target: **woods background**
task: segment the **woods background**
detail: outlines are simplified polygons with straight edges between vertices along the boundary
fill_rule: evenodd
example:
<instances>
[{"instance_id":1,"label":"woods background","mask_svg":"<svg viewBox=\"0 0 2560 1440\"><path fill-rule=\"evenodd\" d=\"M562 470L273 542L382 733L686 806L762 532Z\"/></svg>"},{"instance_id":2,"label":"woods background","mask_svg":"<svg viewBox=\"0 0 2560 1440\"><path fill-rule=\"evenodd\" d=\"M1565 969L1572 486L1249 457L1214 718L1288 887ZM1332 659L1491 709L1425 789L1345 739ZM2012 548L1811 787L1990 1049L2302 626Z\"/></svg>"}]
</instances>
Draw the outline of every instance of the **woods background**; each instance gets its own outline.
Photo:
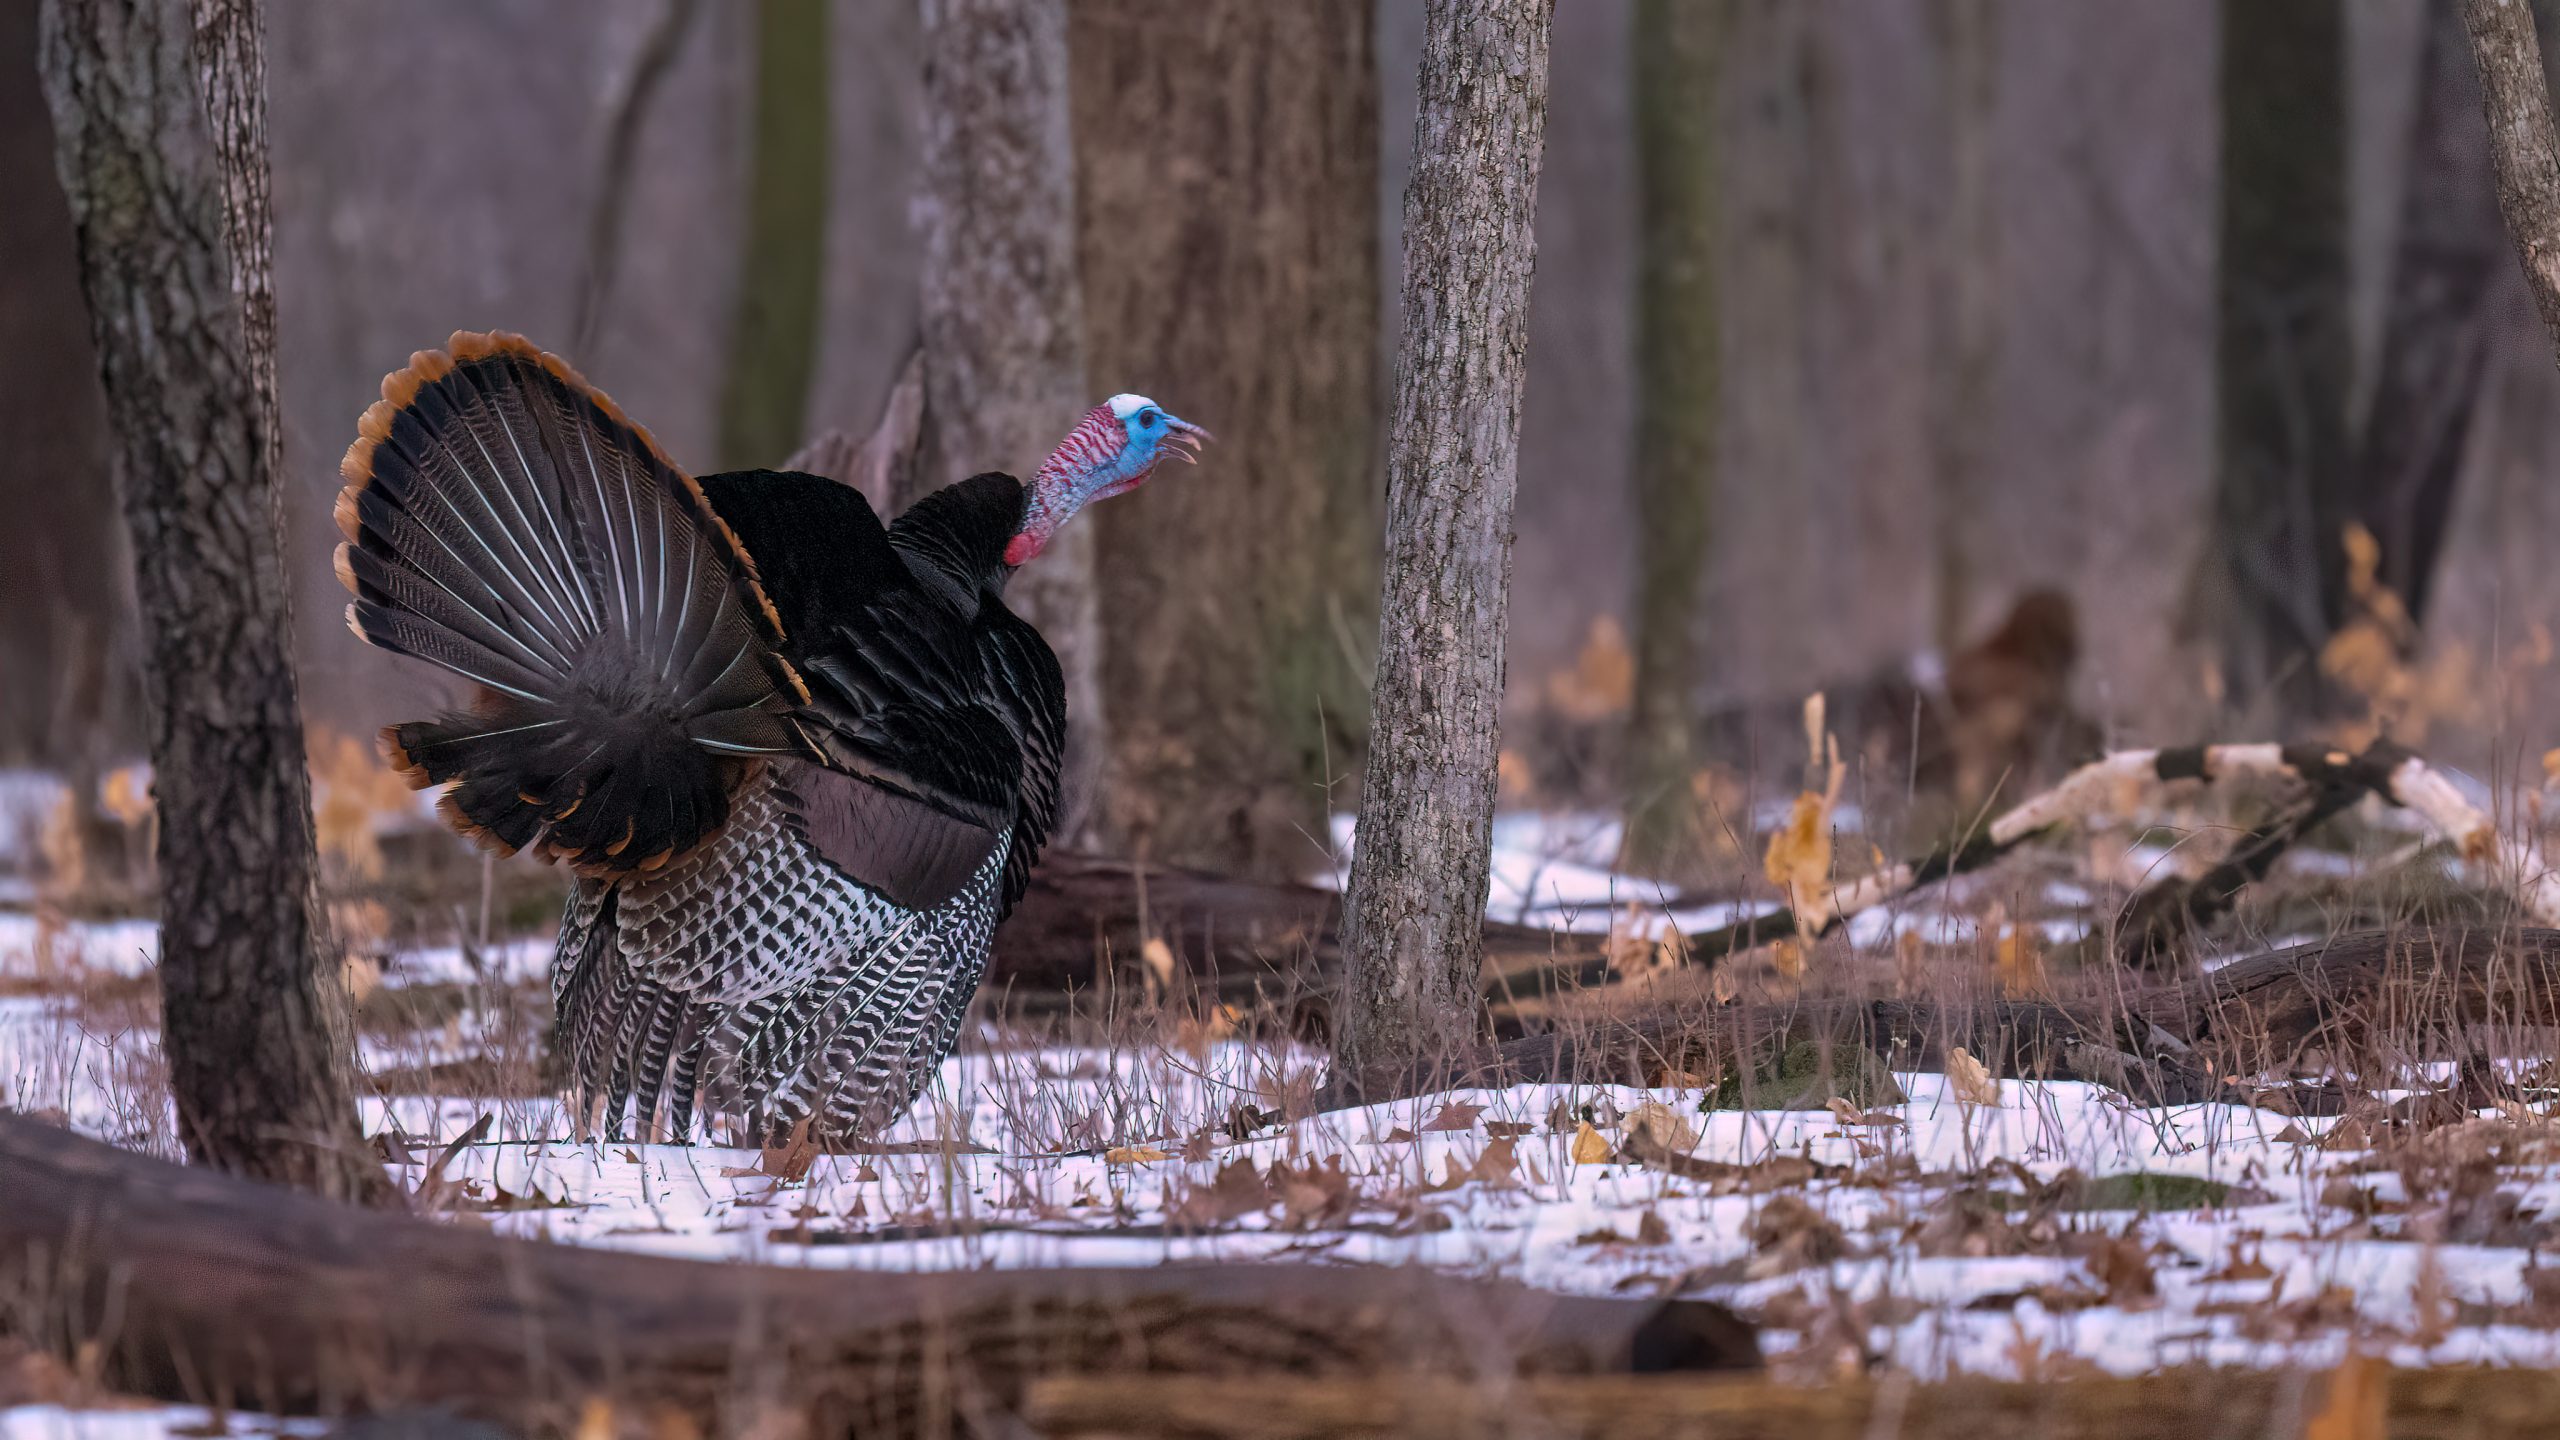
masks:
<instances>
[{"instance_id":1,"label":"woods background","mask_svg":"<svg viewBox=\"0 0 2560 1440\"><path fill-rule=\"evenodd\" d=\"M2276 398L2341 437L2392 394L2385 335L2411 286L2409 191L2486 164L2456 25L2457 126L2428 128L2429 12L2414 0L2225 7L2200 0L2091 11L1972 0L1892 7L1751 0L1691 51L1712 104L1714 326L1722 380L1694 588L1692 713L1770 702L1778 723L1742 727L1726 764L1796 756L1792 698L1977 637L2033 588L2060 587L2079 614L2073 704L2119 745L2276 731L2212 612L2215 549L2246 524L2214 499L2218 457L2246 449L2215 389L2245 383L2229 330L2256 297L2227 286L2225 182L2252 164L2333 187L2285 197L2307 246L2280 273L2333 276L2344 306L2314 313L2297 389ZM668 0L573 12L482 3L278 7L269 18L281 381L303 691L319 725L359 735L430 700L428 677L347 640L326 556L335 457L383 371L457 327L507 326L569 355L692 466L780 463L798 437L870 427L919 334L923 36L912 4ZM1068 27L1087 384L1150 393L1223 435L1210 469L1096 518L1110 758L1097 825L1128 847L1242 872L1304 871L1319 860L1324 809L1348 809L1374 625L1376 500L1421 8L1408 0L1327 0L1276 15L1249 1L1078 0ZM1590 761L1557 736L1622 715L1639 574L1638 367L1640 4L1571 0L1557 13L1521 470L1505 743L1568 786ZM139 754L142 693L89 339L35 66L35 6L7 6L0 25L0 503L0 762L91 773ZM2411 406L2459 404L2447 539L2399 663L2433 755L2492 769L2503 724L2547 708L2560 520L2560 384L2490 210L2482 296L2452 292L2455 360L2418 367ZM2219 58L2253 42L2295 55L2309 86L2258 85L2251 152L2226 146ZM2292 460L2345 481L2348 449L2313 437ZM803 337L755 330L774 314L814 321Z\"/></svg>"}]
</instances>

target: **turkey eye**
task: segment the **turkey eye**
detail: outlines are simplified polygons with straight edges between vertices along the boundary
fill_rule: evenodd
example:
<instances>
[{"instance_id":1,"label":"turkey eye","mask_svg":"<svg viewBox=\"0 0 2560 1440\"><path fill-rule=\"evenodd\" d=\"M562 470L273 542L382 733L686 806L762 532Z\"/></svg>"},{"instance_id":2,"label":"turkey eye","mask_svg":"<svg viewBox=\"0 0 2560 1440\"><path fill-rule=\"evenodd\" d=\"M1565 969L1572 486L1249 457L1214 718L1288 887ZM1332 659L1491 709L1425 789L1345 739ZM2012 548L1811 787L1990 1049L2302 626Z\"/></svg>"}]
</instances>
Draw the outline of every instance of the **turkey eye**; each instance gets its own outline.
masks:
<instances>
[{"instance_id":1,"label":"turkey eye","mask_svg":"<svg viewBox=\"0 0 2560 1440\"><path fill-rule=\"evenodd\" d=\"M1142 424L1151 429L1160 422L1161 417L1158 412L1151 410L1142 414Z\"/></svg>"}]
</instances>

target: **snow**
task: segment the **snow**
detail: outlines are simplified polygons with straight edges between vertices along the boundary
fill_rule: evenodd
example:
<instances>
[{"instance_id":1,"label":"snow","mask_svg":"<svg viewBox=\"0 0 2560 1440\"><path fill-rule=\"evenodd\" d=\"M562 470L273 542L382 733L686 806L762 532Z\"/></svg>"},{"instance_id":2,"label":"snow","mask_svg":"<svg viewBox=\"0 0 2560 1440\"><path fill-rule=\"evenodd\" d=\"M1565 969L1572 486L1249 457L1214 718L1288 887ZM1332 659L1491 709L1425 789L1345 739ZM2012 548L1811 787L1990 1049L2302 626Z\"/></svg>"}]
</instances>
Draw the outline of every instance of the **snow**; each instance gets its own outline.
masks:
<instances>
[{"instance_id":1,"label":"snow","mask_svg":"<svg viewBox=\"0 0 2560 1440\"><path fill-rule=\"evenodd\" d=\"M0 1407L0 1440L161 1440L165 1437L321 1436L331 1429L321 1422L292 1421L235 1412L220 1416L205 1408L186 1406L148 1407L116 1410L72 1409L54 1405Z\"/></svg>"},{"instance_id":2,"label":"snow","mask_svg":"<svg viewBox=\"0 0 2560 1440\"><path fill-rule=\"evenodd\" d=\"M1084 1048L1032 1045L982 1027L873 1153L816 1158L804 1179L779 1179L756 1149L578 1142L555 1102L455 1095L367 1097L367 1131L396 1133L411 1155L393 1170L415 1188L443 1149L489 1117L488 1138L457 1150L441 1173L437 1207L472 1211L501 1232L660 1255L861 1271L1186 1263L1415 1264L1579 1294L1713 1297L1762 1321L1768 1352L1819 1368L1843 1341L1912 1374L2017 1376L2062 1360L2125 1375L2172 1365L2333 1364L2353 1343L2402 1363L2560 1364L2560 1312L2531 1281L2546 1216L2560 1223L2560 1124L2532 1115L2484 1116L2526 1161L2500 1165L2490 1183L2513 1201L2508 1222L2477 1224L2478 1203L2397 1162L2318 1142L2333 1124L2229 1104L2143 1110L2094 1085L2001 1081L1998 1106L1964 1103L1937 1074L1899 1075L1908 1100L1855 1118L1819 1112L1701 1112L1701 1090L1532 1085L1472 1090L1254 1125L1243 1139L1225 1132L1239 1106L1289 1114L1313 1088L1323 1057L1303 1047L1236 1042ZM84 1132L167 1155L175 1148L154 1032L47 979L145 974L156 947L144 923L51 926L0 914L0 1105L55 1113ZM1695 904L1609 872L1615 827L1594 817L1504 816L1497 824L1492 917L1580 929L1718 926L1768 907L1765 898ZM469 956L450 946L393 955L383 985L539 986L549 942L529 936ZM1860 951L1891 951L1901 935L1966 950L1983 924L1964 885L1856 917L1848 937ZM1724 1170L1684 1176L1634 1163L1575 1163L1580 1124L1614 1144L1648 1103L1696 1133L1689 1157ZM2077 1209L2053 1200L2059 1181L2140 1174L2228 1186L2212 1203L2144 1211ZM504 1033L476 1008L425 1031L363 1040L369 1071L472 1058ZM0 1410L0 1440L161 1435L191 1411L68 1412ZM2056 944L2103 920L2094 888L2040 878L2021 890L2047 907L2029 922ZM1222 1166L1296 1178L1266 1203L1208 1205Z\"/></svg>"}]
</instances>

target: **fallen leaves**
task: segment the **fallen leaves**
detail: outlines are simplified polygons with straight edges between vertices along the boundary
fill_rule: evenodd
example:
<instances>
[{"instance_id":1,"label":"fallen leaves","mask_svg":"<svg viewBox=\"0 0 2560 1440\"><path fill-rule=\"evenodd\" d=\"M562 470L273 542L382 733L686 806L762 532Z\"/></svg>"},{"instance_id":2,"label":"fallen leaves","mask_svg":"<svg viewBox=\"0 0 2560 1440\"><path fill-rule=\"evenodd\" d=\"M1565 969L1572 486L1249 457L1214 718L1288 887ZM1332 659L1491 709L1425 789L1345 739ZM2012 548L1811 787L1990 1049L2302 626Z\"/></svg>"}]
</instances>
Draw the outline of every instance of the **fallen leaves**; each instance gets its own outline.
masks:
<instances>
[{"instance_id":1,"label":"fallen leaves","mask_svg":"<svg viewBox=\"0 0 2560 1440\"><path fill-rule=\"evenodd\" d=\"M1570 1152L1572 1163L1579 1165L1608 1163L1614 1156L1614 1146L1588 1121L1579 1121L1571 1143Z\"/></svg>"},{"instance_id":2,"label":"fallen leaves","mask_svg":"<svg viewBox=\"0 0 2560 1440\"><path fill-rule=\"evenodd\" d=\"M1682 1152L1693 1151L1701 1142L1700 1133L1685 1117L1659 1101L1645 1100L1627 1115L1623 1122L1624 1132L1629 1136L1666 1150Z\"/></svg>"},{"instance_id":3,"label":"fallen leaves","mask_svg":"<svg viewBox=\"0 0 2560 1440\"><path fill-rule=\"evenodd\" d=\"M1950 1048L1945 1059L1944 1074L1958 1100L1971 1104L1996 1108L2002 1104L2001 1090L1998 1083L1983 1065L1962 1046Z\"/></svg>"},{"instance_id":4,"label":"fallen leaves","mask_svg":"<svg viewBox=\"0 0 2560 1440\"><path fill-rule=\"evenodd\" d=\"M1773 833L1764 856L1764 874L1779 891L1797 920L1799 944L1808 947L1831 913L1828 897L1833 858L1832 814L1845 780L1846 768L1839 757L1837 743L1826 729L1824 698L1819 692L1807 698L1803 712L1808 751L1807 787L1795 798L1788 821ZM1802 973L1802 949L1774 959L1783 974Z\"/></svg>"}]
</instances>

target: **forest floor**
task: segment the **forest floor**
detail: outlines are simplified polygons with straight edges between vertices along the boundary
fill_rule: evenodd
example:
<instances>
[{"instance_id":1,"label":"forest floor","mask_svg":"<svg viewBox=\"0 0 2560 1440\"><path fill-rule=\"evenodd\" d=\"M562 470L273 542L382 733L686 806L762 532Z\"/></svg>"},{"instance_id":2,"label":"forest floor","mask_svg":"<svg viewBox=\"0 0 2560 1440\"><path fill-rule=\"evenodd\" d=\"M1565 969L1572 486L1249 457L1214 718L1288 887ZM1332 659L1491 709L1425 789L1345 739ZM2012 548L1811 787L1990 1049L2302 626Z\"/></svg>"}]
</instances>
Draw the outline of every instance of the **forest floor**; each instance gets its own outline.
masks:
<instances>
[{"instance_id":1,"label":"forest floor","mask_svg":"<svg viewBox=\"0 0 2560 1440\"><path fill-rule=\"evenodd\" d=\"M1322 1056L1288 1039L1255 1039L1250 1017L1137 1011L1065 1036L983 1022L915 1110L865 1154L818 1156L704 1144L579 1143L533 1077L548 1006L546 937L482 948L420 947L392 955L363 1001L364 1126L425 1209L506 1233L676 1256L860 1270L1152 1264L1215 1258L1316 1266L1421 1265L1574 1293L1713 1297L1757 1322L1776 1373L1812 1381L1850 1368L2033 1379L2205 1366L2334 1365L2352 1349L2400 1363L2560 1366L2560 1272L2538 1262L2560 1219L2560 1124L2521 1056L2506 1057L2518 1100L2415 1127L2390 1112L2307 1118L2229 1104L2145 1110L2098 1086L1908 1072L1816 1111L1714 1109L1707 1085L1470 1088L1351 1110L1309 1114ZM121 1146L175 1153L154 1025L148 924L43 920L0 912L0 1106L48 1116ZM2103 923L2124 875L2171 863L2181 841L2151 822L2129 835L2017 864L1861 921L1815 950L1811 962L1887 988L1928 967L2006 971ZM1693 930L1770 902L1666 895L1605 870L1615 837L1599 822L1522 815L1502 823L1492 916L1566 928L1621 928L1646 911ZM2352 845L2290 856L2271 897L2238 917L2233 955L2318 930L2324 896L2393 884L2374 867L2410 864L2408 836L2378 823ZM219 1433L199 1411L63 1409L32 1366L0 1354L0 1440ZM2445 1072L2417 1063L2372 1101L2422 1107ZM1757 958L1717 983L1761 988L1800 983ZM1628 1159L1637 1132L1698 1164Z\"/></svg>"}]
</instances>

